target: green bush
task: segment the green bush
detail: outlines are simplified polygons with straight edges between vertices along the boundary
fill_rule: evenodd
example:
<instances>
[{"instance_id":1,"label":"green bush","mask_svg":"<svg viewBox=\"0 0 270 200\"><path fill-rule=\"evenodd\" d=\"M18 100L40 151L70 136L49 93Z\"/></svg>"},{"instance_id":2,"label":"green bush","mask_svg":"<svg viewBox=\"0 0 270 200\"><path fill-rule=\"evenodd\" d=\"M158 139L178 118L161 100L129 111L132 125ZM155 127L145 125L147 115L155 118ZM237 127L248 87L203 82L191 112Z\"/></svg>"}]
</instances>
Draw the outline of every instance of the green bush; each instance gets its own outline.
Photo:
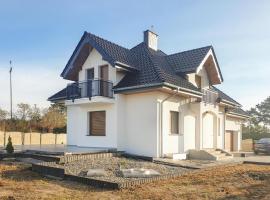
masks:
<instances>
[{"instance_id":1,"label":"green bush","mask_svg":"<svg viewBox=\"0 0 270 200\"><path fill-rule=\"evenodd\" d=\"M12 140L10 136L9 135L7 146L6 144L6 149L7 153L11 154L14 153L14 148L12 144Z\"/></svg>"}]
</instances>

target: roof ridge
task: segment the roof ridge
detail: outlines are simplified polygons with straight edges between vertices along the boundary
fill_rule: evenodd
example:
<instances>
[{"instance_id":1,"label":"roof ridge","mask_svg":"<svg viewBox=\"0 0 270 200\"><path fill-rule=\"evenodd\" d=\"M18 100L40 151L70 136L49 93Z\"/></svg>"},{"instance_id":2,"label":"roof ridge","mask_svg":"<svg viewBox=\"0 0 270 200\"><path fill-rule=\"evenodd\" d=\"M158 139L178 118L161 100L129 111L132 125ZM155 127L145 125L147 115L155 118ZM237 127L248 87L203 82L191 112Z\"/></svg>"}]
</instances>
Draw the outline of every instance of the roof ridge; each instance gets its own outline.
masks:
<instances>
[{"instance_id":1,"label":"roof ridge","mask_svg":"<svg viewBox=\"0 0 270 200\"><path fill-rule=\"evenodd\" d=\"M213 48L213 46L211 45L207 45L209 46L206 46L198 48L187 50L175 53L167 55L165 56L171 56L179 54L188 52L202 49L207 48Z\"/></svg>"},{"instance_id":2,"label":"roof ridge","mask_svg":"<svg viewBox=\"0 0 270 200\"><path fill-rule=\"evenodd\" d=\"M88 35L93 36L97 38L105 41L111 44L119 47L124 49L128 51L129 51L131 50L127 48L115 43L108 40L104 38L98 36L92 33L88 32L86 32Z\"/></svg>"}]
</instances>

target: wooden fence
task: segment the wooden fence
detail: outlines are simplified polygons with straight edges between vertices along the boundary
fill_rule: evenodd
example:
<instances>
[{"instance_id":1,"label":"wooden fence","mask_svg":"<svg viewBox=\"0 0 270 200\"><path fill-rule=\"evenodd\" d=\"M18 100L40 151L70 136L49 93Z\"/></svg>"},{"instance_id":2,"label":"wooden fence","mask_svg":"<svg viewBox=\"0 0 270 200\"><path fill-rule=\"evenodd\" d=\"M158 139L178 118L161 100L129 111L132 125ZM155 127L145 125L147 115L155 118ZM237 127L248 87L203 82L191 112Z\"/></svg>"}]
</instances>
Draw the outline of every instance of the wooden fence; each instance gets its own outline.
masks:
<instances>
[{"instance_id":1,"label":"wooden fence","mask_svg":"<svg viewBox=\"0 0 270 200\"><path fill-rule=\"evenodd\" d=\"M66 144L66 134L62 133L61 134L47 133L38 133L34 132L30 133L14 132L4 132L0 131L0 146L4 146L7 144L9 135L12 139L13 146L14 145L32 145L51 144Z\"/></svg>"},{"instance_id":2,"label":"wooden fence","mask_svg":"<svg viewBox=\"0 0 270 200\"><path fill-rule=\"evenodd\" d=\"M252 152L253 150L253 140L251 139L244 139L246 140L242 140L241 147L241 151Z\"/></svg>"}]
</instances>

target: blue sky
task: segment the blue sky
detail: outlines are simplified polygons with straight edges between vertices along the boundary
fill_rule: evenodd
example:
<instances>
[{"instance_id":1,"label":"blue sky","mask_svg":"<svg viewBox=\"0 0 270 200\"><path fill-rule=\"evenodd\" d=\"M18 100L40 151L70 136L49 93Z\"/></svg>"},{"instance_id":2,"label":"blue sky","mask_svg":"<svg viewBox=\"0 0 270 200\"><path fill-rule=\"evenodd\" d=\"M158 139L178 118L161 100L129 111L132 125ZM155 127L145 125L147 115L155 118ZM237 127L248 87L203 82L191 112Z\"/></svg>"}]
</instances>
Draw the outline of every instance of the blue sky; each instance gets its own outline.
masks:
<instances>
[{"instance_id":1,"label":"blue sky","mask_svg":"<svg viewBox=\"0 0 270 200\"><path fill-rule=\"evenodd\" d=\"M21 102L36 104L42 107L48 106L47 97L64 87L67 83L59 76L84 31L88 31L121 45L130 48L142 41L143 36L142 32L153 25L155 30L159 35L159 48L168 54L213 44L224 78L224 83L219 87L241 103L246 109L255 105L270 95L270 13L270 1L229 0L223 1L186 1L158 1L144 0L129 1L125 0L71 1L72 0L58 1L11 0L7 1L2 0L0 4L0 88L1 94L0 107L7 109L9 105L8 74L9 62L12 58L14 65L14 104Z\"/></svg>"}]
</instances>

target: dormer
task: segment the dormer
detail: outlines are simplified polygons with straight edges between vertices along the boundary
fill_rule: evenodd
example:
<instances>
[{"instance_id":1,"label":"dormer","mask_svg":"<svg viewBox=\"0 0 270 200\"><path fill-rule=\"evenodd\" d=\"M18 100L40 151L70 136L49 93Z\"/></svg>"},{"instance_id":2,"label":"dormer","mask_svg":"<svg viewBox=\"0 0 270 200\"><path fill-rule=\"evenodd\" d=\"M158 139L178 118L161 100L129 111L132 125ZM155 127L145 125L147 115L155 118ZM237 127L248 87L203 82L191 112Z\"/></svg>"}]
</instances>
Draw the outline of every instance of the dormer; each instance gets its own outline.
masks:
<instances>
[{"instance_id":1,"label":"dormer","mask_svg":"<svg viewBox=\"0 0 270 200\"><path fill-rule=\"evenodd\" d=\"M215 54L212 47L211 47L204 56L198 66L193 68L193 70L187 71L186 74L188 78L188 81L192 83L195 86L201 89L208 89L210 86L220 84L224 81L223 80L221 72L217 62Z\"/></svg>"}]
</instances>

